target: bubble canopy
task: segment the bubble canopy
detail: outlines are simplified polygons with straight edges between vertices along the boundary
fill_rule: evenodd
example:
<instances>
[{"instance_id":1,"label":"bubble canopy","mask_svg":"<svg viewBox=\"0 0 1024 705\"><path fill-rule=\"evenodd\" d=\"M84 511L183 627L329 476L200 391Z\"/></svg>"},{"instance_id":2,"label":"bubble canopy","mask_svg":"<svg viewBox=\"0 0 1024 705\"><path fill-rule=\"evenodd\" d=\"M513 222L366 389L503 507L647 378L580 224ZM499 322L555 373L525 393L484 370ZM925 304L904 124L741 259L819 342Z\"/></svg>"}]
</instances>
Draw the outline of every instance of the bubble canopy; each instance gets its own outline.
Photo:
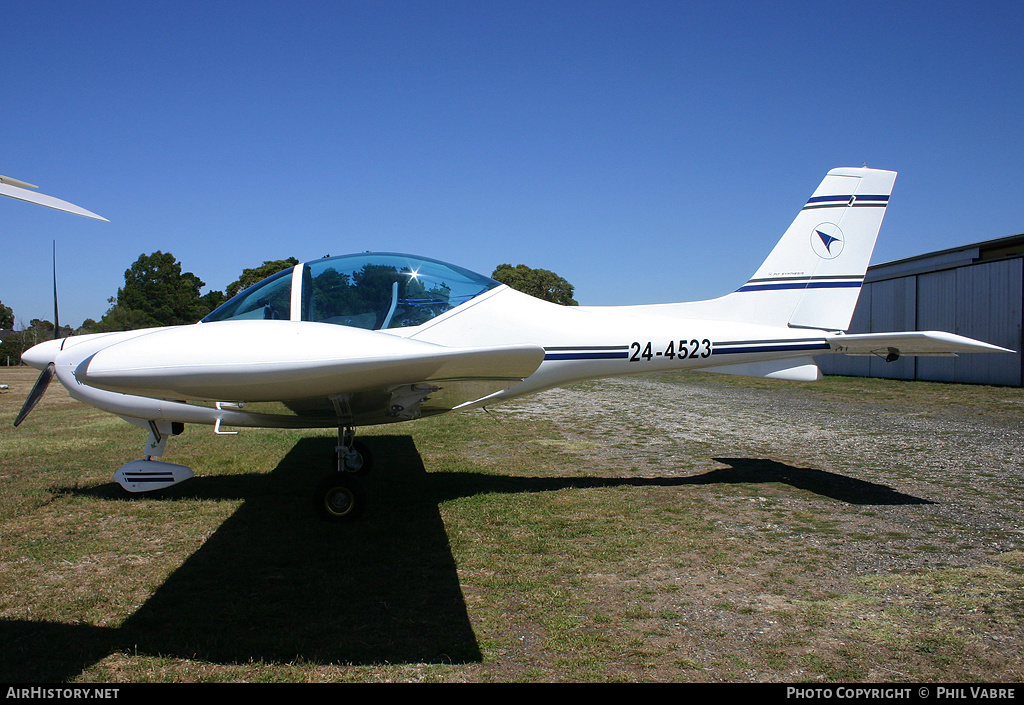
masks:
<instances>
[{"instance_id":1,"label":"bubble canopy","mask_svg":"<svg viewBox=\"0 0 1024 705\"><path fill-rule=\"evenodd\" d=\"M320 322L376 330L420 325L500 285L497 281L456 266L428 258L394 253L365 253L326 258L298 265L280 272L241 292L203 318L202 323L243 319L276 319Z\"/></svg>"}]
</instances>

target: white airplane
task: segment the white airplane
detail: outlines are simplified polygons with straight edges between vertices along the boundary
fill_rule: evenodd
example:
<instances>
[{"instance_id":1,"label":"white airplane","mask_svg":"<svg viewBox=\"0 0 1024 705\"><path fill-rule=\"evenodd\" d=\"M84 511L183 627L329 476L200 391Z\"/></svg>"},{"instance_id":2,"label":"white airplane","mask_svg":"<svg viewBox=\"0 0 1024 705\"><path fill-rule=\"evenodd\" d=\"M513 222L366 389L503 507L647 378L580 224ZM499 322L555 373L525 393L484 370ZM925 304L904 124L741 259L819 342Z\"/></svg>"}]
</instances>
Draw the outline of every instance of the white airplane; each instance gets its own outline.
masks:
<instances>
[{"instance_id":1,"label":"white airplane","mask_svg":"<svg viewBox=\"0 0 1024 705\"><path fill-rule=\"evenodd\" d=\"M78 336L42 343L25 352L23 361L43 371L17 426L55 373L72 397L119 416L149 431L144 459L130 462L115 472L115 480L130 492L164 488L194 475L188 467L151 459L164 454L168 440L189 423L209 424L217 434L227 427L338 427L337 468L323 483L316 500L324 518L346 521L360 514L366 502L357 477L371 465L365 446L355 441L354 427L395 422L487 406L582 380L662 371L700 369L722 373L805 381L821 378L813 356L825 354L878 355L892 360L902 355L950 355L963 352L1011 352L997 346L938 331L846 335L896 175L891 171L844 167L829 172L762 265L741 288L721 298L689 303L607 307L564 307L528 296L479 274L424 257L387 253L369 253L327 258L295 265L245 290L193 325Z\"/></svg>"}]
</instances>

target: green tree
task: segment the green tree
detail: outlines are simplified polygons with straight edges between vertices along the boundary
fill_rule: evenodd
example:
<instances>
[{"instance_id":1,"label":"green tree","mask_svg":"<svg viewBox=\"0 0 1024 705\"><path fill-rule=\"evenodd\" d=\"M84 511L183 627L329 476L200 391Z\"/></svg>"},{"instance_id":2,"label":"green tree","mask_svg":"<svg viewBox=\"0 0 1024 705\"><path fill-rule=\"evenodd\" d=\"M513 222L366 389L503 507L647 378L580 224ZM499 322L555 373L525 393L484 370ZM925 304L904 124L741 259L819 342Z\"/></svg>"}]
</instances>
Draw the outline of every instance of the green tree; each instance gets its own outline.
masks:
<instances>
[{"instance_id":1,"label":"green tree","mask_svg":"<svg viewBox=\"0 0 1024 705\"><path fill-rule=\"evenodd\" d=\"M14 323L14 317L13 310L0 302L0 330L5 329L13 329Z\"/></svg>"},{"instance_id":2,"label":"green tree","mask_svg":"<svg viewBox=\"0 0 1024 705\"><path fill-rule=\"evenodd\" d=\"M160 326L158 322L145 312L126 308L117 303L117 297L111 297L108 301L111 305L99 322L95 322L89 329L82 330L86 333L94 333L132 330Z\"/></svg>"},{"instance_id":3,"label":"green tree","mask_svg":"<svg viewBox=\"0 0 1024 705\"><path fill-rule=\"evenodd\" d=\"M16 365L20 364L21 347L21 335L5 335L0 341L0 365Z\"/></svg>"},{"instance_id":4,"label":"green tree","mask_svg":"<svg viewBox=\"0 0 1024 705\"><path fill-rule=\"evenodd\" d=\"M244 269L238 280L229 284L225 292L225 300L231 298L241 291L284 269L295 266L300 262L293 257L282 260L265 261L258 267Z\"/></svg>"},{"instance_id":5,"label":"green tree","mask_svg":"<svg viewBox=\"0 0 1024 705\"><path fill-rule=\"evenodd\" d=\"M544 300L563 305L572 306L579 305L573 298L574 288L567 280L551 271L543 269L534 269L522 264L514 266L507 264L500 264L490 277L519 291Z\"/></svg>"},{"instance_id":6,"label":"green tree","mask_svg":"<svg viewBox=\"0 0 1024 705\"><path fill-rule=\"evenodd\" d=\"M215 309L228 300L229 297L226 296L224 292L211 290L211 291L201 297L201 300L203 308L207 313Z\"/></svg>"},{"instance_id":7,"label":"green tree","mask_svg":"<svg viewBox=\"0 0 1024 705\"><path fill-rule=\"evenodd\" d=\"M211 310L199 291L205 284L195 275L189 272L182 273L181 265L172 254L158 251L150 255L141 255L125 273L125 286L119 289L116 298L111 299L112 306L96 326L100 331L128 330L147 327L194 324Z\"/></svg>"},{"instance_id":8,"label":"green tree","mask_svg":"<svg viewBox=\"0 0 1024 705\"><path fill-rule=\"evenodd\" d=\"M10 362L17 365L20 361L21 347L21 337L20 333L13 333L14 321L14 314L11 308L0 303L0 331L6 331L0 337L0 365L4 365Z\"/></svg>"}]
</instances>

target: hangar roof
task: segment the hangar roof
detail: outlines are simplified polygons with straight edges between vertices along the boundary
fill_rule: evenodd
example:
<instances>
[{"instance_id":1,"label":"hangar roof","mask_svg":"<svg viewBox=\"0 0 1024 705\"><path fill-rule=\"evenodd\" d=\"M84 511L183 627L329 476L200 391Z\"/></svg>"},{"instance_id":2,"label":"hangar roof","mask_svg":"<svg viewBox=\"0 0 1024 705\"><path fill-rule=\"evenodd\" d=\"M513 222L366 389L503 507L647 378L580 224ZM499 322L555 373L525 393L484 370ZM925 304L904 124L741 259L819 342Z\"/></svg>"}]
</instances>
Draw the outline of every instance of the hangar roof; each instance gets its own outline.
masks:
<instances>
[{"instance_id":1,"label":"hangar roof","mask_svg":"<svg viewBox=\"0 0 1024 705\"><path fill-rule=\"evenodd\" d=\"M1024 257L1024 233L933 252L874 265L868 268L865 279L866 283L964 266L983 261Z\"/></svg>"}]
</instances>

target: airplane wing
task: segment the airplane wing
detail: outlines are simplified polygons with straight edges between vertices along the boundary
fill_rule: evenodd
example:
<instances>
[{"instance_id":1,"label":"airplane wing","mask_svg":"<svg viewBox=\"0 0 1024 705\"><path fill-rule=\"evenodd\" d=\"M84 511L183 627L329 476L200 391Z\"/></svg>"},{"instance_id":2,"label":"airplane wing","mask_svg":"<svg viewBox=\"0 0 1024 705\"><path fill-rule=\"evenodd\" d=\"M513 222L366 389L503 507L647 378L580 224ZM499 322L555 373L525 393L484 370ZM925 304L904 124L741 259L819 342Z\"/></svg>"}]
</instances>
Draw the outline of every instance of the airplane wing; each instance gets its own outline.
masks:
<instances>
[{"instance_id":1,"label":"airplane wing","mask_svg":"<svg viewBox=\"0 0 1024 705\"><path fill-rule=\"evenodd\" d=\"M908 356L954 356L958 353L1010 352L1014 351L966 337L940 331L916 331L912 332L891 332L826 336L826 340L834 351L850 355L871 355L885 357L889 355Z\"/></svg>"},{"instance_id":2,"label":"airplane wing","mask_svg":"<svg viewBox=\"0 0 1024 705\"><path fill-rule=\"evenodd\" d=\"M31 184L4 176L0 176L0 195L6 196L20 200L107 222L108 220L83 208L57 198L29 190L36 187Z\"/></svg>"},{"instance_id":3,"label":"airplane wing","mask_svg":"<svg viewBox=\"0 0 1024 705\"><path fill-rule=\"evenodd\" d=\"M387 422L439 413L508 387L530 376L544 360L544 348L536 345L512 345L466 348L437 345L380 332L320 323L279 321L227 321L144 331L118 343L102 347L74 369L75 382L111 392L165 400L170 404L185 401L264 414L288 413L308 420L310 426L336 426L339 418L358 425ZM71 348L89 343L71 338Z\"/></svg>"}]
</instances>

